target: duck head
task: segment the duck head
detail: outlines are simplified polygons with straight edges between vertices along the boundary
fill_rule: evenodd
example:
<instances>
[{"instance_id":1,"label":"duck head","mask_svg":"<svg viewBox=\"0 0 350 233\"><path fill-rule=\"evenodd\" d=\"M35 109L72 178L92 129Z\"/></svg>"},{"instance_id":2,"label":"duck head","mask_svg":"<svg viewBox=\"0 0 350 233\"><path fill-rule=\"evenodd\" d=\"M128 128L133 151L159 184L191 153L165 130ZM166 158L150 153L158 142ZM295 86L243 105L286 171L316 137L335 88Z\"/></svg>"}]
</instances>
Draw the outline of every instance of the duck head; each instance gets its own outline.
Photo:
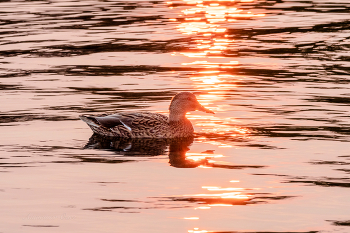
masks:
<instances>
[{"instance_id":1,"label":"duck head","mask_svg":"<svg viewBox=\"0 0 350 233\"><path fill-rule=\"evenodd\" d=\"M203 112L210 113L214 114L214 112L202 106L198 101L193 93L189 92L180 92L173 97L171 101L169 109L170 111L170 121L175 120L179 120L183 117L185 117L186 112L194 111L198 110Z\"/></svg>"}]
</instances>

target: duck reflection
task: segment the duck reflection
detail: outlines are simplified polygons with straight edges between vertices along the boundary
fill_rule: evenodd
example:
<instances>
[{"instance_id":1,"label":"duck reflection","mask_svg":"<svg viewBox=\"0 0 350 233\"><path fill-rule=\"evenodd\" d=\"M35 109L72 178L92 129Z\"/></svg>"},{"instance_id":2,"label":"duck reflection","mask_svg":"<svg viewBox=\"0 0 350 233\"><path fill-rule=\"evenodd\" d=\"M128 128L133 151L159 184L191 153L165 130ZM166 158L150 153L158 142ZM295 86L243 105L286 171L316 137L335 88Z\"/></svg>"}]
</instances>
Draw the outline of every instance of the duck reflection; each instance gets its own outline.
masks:
<instances>
[{"instance_id":1,"label":"duck reflection","mask_svg":"<svg viewBox=\"0 0 350 233\"><path fill-rule=\"evenodd\" d=\"M162 155L166 155L167 148L171 142L171 139L162 138L156 139L141 139L119 138L114 138L102 137L96 134L93 134L87 143L84 147L84 149L105 149L114 151L118 155L130 156L145 157ZM188 141L188 147L193 141L193 137L189 143Z\"/></svg>"},{"instance_id":2,"label":"duck reflection","mask_svg":"<svg viewBox=\"0 0 350 233\"><path fill-rule=\"evenodd\" d=\"M256 168L262 168L266 166L258 165L238 165L223 163L225 164L218 163L213 159L224 157L223 155L217 154L210 150L205 151L201 153L189 152L190 147L194 140L194 137L167 139L139 139L117 138L107 138L94 134L93 134L83 149L101 149L114 151L116 154L124 156L145 157L157 156L169 154L169 162L171 166L179 168L216 168L233 169Z\"/></svg>"},{"instance_id":3,"label":"duck reflection","mask_svg":"<svg viewBox=\"0 0 350 233\"><path fill-rule=\"evenodd\" d=\"M168 150L169 161L170 165L174 167L183 168L193 168L201 166L204 167L209 164L208 158L204 156L202 158L194 159L193 160L193 156L186 156L186 152L190 150L190 145L193 143L194 139L193 137L182 138L172 139L138 139L116 138L104 138L98 135L93 134L84 148L87 149L102 149L113 150L116 154L121 155L127 156L148 157L153 156L166 155Z\"/></svg>"},{"instance_id":4,"label":"duck reflection","mask_svg":"<svg viewBox=\"0 0 350 233\"><path fill-rule=\"evenodd\" d=\"M192 143L193 142L193 138L189 138L187 139L175 140L170 143L169 150L169 162L171 166L179 168L193 168L201 166L205 166L209 164L208 159L207 157L203 157L202 159L194 160L191 159L191 157L187 156L187 151L190 151L189 147Z\"/></svg>"},{"instance_id":5,"label":"duck reflection","mask_svg":"<svg viewBox=\"0 0 350 233\"><path fill-rule=\"evenodd\" d=\"M193 137L170 139L139 139L117 138L107 138L99 136L100 135L93 134L90 138L88 142L84 147L84 149L105 149L114 151L116 154L120 155L129 156L146 157L164 155L166 155L168 150L169 162L171 166L182 168L192 168L207 164L208 160L204 158L200 160L194 160L186 158L186 152L190 150L190 145L193 143L194 139Z\"/></svg>"}]
</instances>

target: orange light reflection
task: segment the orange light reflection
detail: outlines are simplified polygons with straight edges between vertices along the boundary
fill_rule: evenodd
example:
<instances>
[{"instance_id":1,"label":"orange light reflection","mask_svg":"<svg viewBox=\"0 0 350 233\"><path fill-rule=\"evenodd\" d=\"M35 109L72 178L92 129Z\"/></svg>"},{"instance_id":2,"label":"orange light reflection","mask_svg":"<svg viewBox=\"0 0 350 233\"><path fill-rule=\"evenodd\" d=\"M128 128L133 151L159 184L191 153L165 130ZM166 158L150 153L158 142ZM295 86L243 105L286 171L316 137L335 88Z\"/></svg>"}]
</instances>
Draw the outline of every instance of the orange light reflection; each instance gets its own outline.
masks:
<instances>
[{"instance_id":1,"label":"orange light reflection","mask_svg":"<svg viewBox=\"0 0 350 233\"><path fill-rule=\"evenodd\" d=\"M224 2L236 2L231 0L202 1L185 0L183 1L190 5L196 4L196 7L192 7L180 11L187 17L183 18L187 21L182 23L177 26L178 31L186 35L196 34L208 37L214 35L216 38L210 38L211 43L208 45L204 45L199 41L197 41L197 49L203 50L201 52L197 52L197 56L204 57L211 54L218 54L227 49L228 45L234 41L219 37L225 37L227 36L222 34L228 29L221 23L226 22L233 22L240 18L247 18L262 17L266 14L255 14L250 11L245 11L229 5ZM195 57L194 54L183 53L184 56ZM214 41L221 40L221 44L219 45ZM252 2L252 0L239 1L242 2Z\"/></svg>"},{"instance_id":2,"label":"orange light reflection","mask_svg":"<svg viewBox=\"0 0 350 233\"><path fill-rule=\"evenodd\" d=\"M173 53L173 55L182 55L190 58L194 58L193 61L183 62L182 65L201 69L197 75L189 76L195 88L206 93L198 96L198 100L205 106L217 113L227 111L231 106L220 104L220 102L226 98L227 94L232 92L237 86L238 77L232 74L233 70L239 65L238 61L229 59L226 54L235 41L232 39L233 35L226 32L229 26L233 25L240 20L252 19L265 16L259 9L240 9L240 3L245 2L253 2L257 0L182 0L187 5L186 9L182 9L177 18L178 24L176 27L178 31L185 35L190 35L193 40L190 51L178 53ZM221 136L233 137L242 136L247 137L250 133L249 129L241 127L232 126L235 120L233 118L218 120L217 115L210 116L194 113L187 118L194 120L194 124L201 128L201 133L210 134L217 134ZM207 139L209 143L216 144L221 147L233 147L230 144ZM190 156L189 159L199 160L204 158ZM199 167L207 168L204 164ZM209 106L215 103L216 107ZM168 5L173 6L169 1Z\"/></svg>"},{"instance_id":3,"label":"orange light reflection","mask_svg":"<svg viewBox=\"0 0 350 233\"><path fill-rule=\"evenodd\" d=\"M197 210L205 210L209 209L213 207L230 207L236 205L244 205L249 204L249 201L253 199L253 195L244 193L249 190L253 190L254 189L249 189L237 187L225 187L225 188L218 186L203 186L201 187L210 193L203 193L188 195L181 195L185 197L189 197L193 198L199 202L207 205L203 205L194 208Z\"/></svg>"},{"instance_id":4,"label":"orange light reflection","mask_svg":"<svg viewBox=\"0 0 350 233\"><path fill-rule=\"evenodd\" d=\"M209 206L201 206L199 207L194 208L196 209L211 209L211 207Z\"/></svg>"},{"instance_id":5,"label":"orange light reflection","mask_svg":"<svg viewBox=\"0 0 350 233\"><path fill-rule=\"evenodd\" d=\"M213 194L197 194L192 196L198 196L215 197L226 198L243 199L248 199L253 195L243 194L242 191L246 190L243 188L238 188L232 187L224 188L216 186L202 186L202 188L207 190L210 191L235 191L233 192L228 192Z\"/></svg>"},{"instance_id":6,"label":"orange light reflection","mask_svg":"<svg viewBox=\"0 0 350 233\"><path fill-rule=\"evenodd\" d=\"M186 153L186 159L189 159L194 161L198 161L210 158L217 158L224 157L223 155L219 154L209 154L201 153L203 154L193 153Z\"/></svg>"},{"instance_id":7,"label":"orange light reflection","mask_svg":"<svg viewBox=\"0 0 350 233\"><path fill-rule=\"evenodd\" d=\"M188 230L189 233L206 233L210 231L204 230L199 230L199 228L195 228L192 230Z\"/></svg>"},{"instance_id":8,"label":"orange light reflection","mask_svg":"<svg viewBox=\"0 0 350 233\"><path fill-rule=\"evenodd\" d=\"M193 67L198 66L206 68L232 68L236 65L238 65L238 61L231 61L228 63L217 63L205 61L193 61L195 62L187 63L182 63L182 65L191 65ZM214 46L209 49L217 49L220 47L218 46Z\"/></svg>"},{"instance_id":9,"label":"orange light reflection","mask_svg":"<svg viewBox=\"0 0 350 233\"><path fill-rule=\"evenodd\" d=\"M185 217L182 219L191 220L197 220L200 218L198 217Z\"/></svg>"},{"instance_id":10,"label":"orange light reflection","mask_svg":"<svg viewBox=\"0 0 350 233\"><path fill-rule=\"evenodd\" d=\"M234 206L231 204L212 204L208 206L212 207L221 207Z\"/></svg>"},{"instance_id":11,"label":"orange light reflection","mask_svg":"<svg viewBox=\"0 0 350 233\"><path fill-rule=\"evenodd\" d=\"M201 168L210 169L214 167L210 167L203 165L199 165L198 168Z\"/></svg>"}]
</instances>

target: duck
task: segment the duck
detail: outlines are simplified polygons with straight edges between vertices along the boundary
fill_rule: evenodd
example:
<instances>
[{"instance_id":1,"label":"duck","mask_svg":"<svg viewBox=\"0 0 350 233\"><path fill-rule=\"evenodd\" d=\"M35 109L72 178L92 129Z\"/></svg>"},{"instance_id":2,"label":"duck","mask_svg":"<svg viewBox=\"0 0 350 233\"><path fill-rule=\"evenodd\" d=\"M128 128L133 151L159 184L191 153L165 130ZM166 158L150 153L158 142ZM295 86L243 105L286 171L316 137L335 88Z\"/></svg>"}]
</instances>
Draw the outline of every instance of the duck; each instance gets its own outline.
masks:
<instances>
[{"instance_id":1,"label":"duck","mask_svg":"<svg viewBox=\"0 0 350 233\"><path fill-rule=\"evenodd\" d=\"M169 117L163 114L150 112L135 112L117 113L109 115L105 114L97 115L79 115L80 119L86 123L92 130L96 134L100 136L116 138L178 138L193 137L194 129L191 122L186 117L186 113L198 110L207 113L215 114L213 111L202 106L198 101L195 95L191 92L178 92L171 100L169 107Z\"/></svg>"}]
</instances>

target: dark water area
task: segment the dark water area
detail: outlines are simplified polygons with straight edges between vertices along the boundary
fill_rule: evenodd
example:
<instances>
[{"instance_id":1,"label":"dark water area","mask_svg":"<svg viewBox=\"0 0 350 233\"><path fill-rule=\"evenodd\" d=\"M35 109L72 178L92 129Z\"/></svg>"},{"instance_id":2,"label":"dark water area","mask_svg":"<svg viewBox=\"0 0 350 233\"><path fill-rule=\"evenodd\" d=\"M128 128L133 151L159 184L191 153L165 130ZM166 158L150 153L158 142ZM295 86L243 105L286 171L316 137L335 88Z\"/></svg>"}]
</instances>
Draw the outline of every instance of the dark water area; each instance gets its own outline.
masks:
<instances>
[{"instance_id":1,"label":"dark water area","mask_svg":"<svg viewBox=\"0 0 350 233\"><path fill-rule=\"evenodd\" d=\"M327 1L240 0L124 1L0 1L0 182L1 232L160 232L275 233L350 232L350 150L350 2L345 0ZM190 91L196 94L199 102L217 114L194 112L187 115L196 130L193 138L178 140L159 139L155 140L103 139L94 135L86 124L79 119L79 115L139 111L148 111L167 114L171 98L179 91Z\"/></svg>"}]
</instances>

